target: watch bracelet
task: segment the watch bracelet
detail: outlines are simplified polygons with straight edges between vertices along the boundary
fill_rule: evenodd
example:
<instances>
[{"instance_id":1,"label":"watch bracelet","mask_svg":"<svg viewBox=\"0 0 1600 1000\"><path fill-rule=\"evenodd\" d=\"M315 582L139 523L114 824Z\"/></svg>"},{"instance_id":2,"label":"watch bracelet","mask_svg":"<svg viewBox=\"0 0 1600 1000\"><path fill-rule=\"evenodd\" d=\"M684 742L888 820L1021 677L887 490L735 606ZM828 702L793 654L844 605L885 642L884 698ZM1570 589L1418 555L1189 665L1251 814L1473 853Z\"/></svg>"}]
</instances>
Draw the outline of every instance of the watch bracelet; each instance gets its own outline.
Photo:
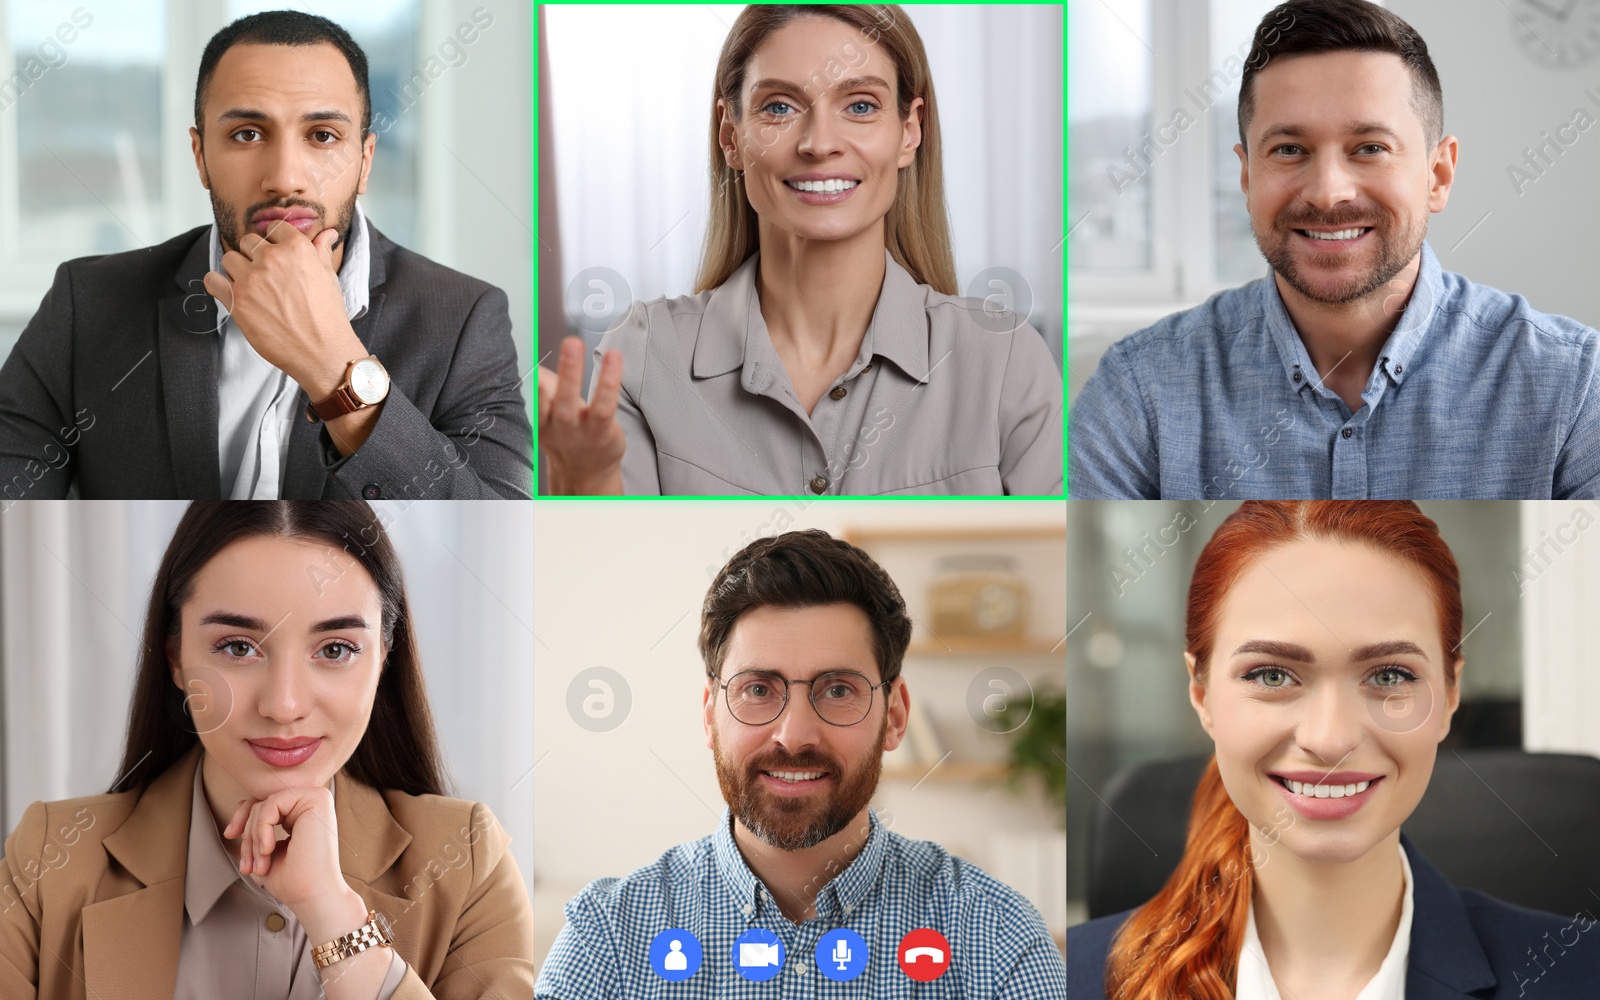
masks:
<instances>
[{"instance_id":1,"label":"watch bracelet","mask_svg":"<svg viewBox=\"0 0 1600 1000\"><path fill-rule=\"evenodd\" d=\"M312 950L313 963L319 970L378 946L392 946L392 939L379 923L379 916L376 911L368 910L367 922L355 930L332 941L316 946Z\"/></svg>"}]
</instances>

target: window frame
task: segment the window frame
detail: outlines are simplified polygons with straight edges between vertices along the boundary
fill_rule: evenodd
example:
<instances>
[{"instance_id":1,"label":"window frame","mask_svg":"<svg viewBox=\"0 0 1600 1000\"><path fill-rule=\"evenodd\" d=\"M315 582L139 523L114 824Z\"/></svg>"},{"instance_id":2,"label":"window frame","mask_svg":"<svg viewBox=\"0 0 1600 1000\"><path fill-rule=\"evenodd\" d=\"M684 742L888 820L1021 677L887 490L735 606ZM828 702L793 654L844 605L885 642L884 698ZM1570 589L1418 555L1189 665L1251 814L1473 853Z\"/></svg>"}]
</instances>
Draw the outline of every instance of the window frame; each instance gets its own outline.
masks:
<instances>
[{"instance_id":1,"label":"window frame","mask_svg":"<svg viewBox=\"0 0 1600 1000\"><path fill-rule=\"evenodd\" d=\"M195 63L215 29L208 26L226 22L229 0L165 0L166 22L160 97L163 128L160 149L162 207L153 217L161 230L148 236L154 245L213 218L209 198L195 177L188 127L193 115L194 76L172 72L174 53L192 53ZM13 325L20 329L34 315L62 260L33 260L19 252L21 203L18 122L14 107L0 114L0 329ZM451 201L455 173L448 161L449 155L436 142L419 145L417 167L419 216L425 220L432 216L431 208ZM416 65L421 66L430 54L428 40L445 36L457 19L448 0L418 0L420 10L415 53ZM417 109L425 120L442 114L436 106L451 102L455 81L447 73L434 84L440 99ZM418 252L437 254L450 235L424 223L418 227ZM15 72L13 49L5 17L0 17L0 77Z\"/></svg>"},{"instance_id":2,"label":"window frame","mask_svg":"<svg viewBox=\"0 0 1600 1000\"><path fill-rule=\"evenodd\" d=\"M1161 304L1163 316L1170 304L1197 298L1200 288L1215 285L1213 236L1210 212L1213 181L1210 162L1210 113L1154 161L1141 183L1150 184L1151 228L1151 268L1139 273L1101 274L1069 268L1070 300L1074 305L1114 306L1124 314L1130 305ZM1209 46L1210 0L1151 0L1152 48L1155 53L1175 53L1177 57L1152 59L1151 114L1145 124L1153 136L1159 127L1170 122L1175 109L1186 106L1183 80L1204 80ZM1073 215L1069 224L1076 227L1085 216Z\"/></svg>"},{"instance_id":3,"label":"window frame","mask_svg":"<svg viewBox=\"0 0 1600 1000\"><path fill-rule=\"evenodd\" d=\"M1150 323L1177 310L1200 304L1213 294L1239 284L1219 278L1214 194L1220 182L1211 154L1218 127L1233 133L1237 124L1208 111L1183 137L1154 161L1143 183L1151 184L1151 267L1141 273L1101 274L1071 269L1069 256L1069 303L1074 316L1090 322L1148 316ZM1151 116L1146 124L1152 131L1170 122L1177 107L1194 108L1183 92L1209 76L1213 0L1151 0L1152 50L1176 55L1153 60ZM1075 227L1084 219L1069 208L1069 227Z\"/></svg>"}]
</instances>

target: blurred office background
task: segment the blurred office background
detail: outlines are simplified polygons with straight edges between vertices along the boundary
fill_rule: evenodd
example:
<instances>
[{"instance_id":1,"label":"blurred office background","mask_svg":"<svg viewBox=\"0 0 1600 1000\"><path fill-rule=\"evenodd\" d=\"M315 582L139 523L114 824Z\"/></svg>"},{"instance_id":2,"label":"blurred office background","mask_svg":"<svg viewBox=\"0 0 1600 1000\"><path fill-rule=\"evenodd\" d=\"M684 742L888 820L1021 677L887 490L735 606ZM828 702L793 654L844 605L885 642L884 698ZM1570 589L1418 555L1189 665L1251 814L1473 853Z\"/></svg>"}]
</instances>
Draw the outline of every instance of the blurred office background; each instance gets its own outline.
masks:
<instances>
[{"instance_id":1,"label":"blurred office background","mask_svg":"<svg viewBox=\"0 0 1600 1000\"><path fill-rule=\"evenodd\" d=\"M1098 795L1113 772L1132 764L1210 752L1212 746L1189 704L1183 653L1183 621L1190 574L1201 549L1235 504L1173 501L1081 502L1068 504L1068 760L1073 773L1068 786L1068 894L1073 923L1083 919L1088 864L1085 840ZM1503 747L1600 755L1600 675L1593 666L1599 631L1592 610L1600 601L1600 503L1455 501L1420 503L1424 512L1437 522L1460 567L1464 606L1462 702L1444 747L1458 749Z\"/></svg>"},{"instance_id":2,"label":"blurred office background","mask_svg":"<svg viewBox=\"0 0 1600 1000\"><path fill-rule=\"evenodd\" d=\"M579 330L587 299L598 293L626 313L627 301L692 293L709 207L708 135L714 70L722 43L743 5L714 5L633 7L550 5L540 7L540 356L554 350L562 336ZM925 43L940 108L946 194L960 294L1002 297L1028 315L1058 358L1062 357L1062 105L1063 25L1060 5L985 5L903 7ZM1005 268L1021 277L1022 288L993 284L991 268ZM592 345L602 330L589 330Z\"/></svg>"},{"instance_id":3,"label":"blurred office background","mask_svg":"<svg viewBox=\"0 0 1600 1000\"><path fill-rule=\"evenodd\" d=\"M314 4L252 0L130 0L108 4L74 0L0 0L0 356L6 354L46 293L57 265L72 258L128 251L159 243L213 220L208 194L199 183L190 144L195 83L201 52L212 35L237 17L267 9L294 8L319 14L345 26L367 53L377 150L363 206L371 223L398 244L505 289L523 372L532 368L531 5L500 0L319 0Z\"/></svg>"},{"instance_id":4,"label":"blurred office background","mask_svg":"<svg viewBox=\"0 0 1600 1000\"><path fill-rule=\"evenodd\" d=\"M1111 343L1174 312L1199 304L1215 292L1264 276L1269 269L1255 246L1239 183L1236 112L1240 78L1253 33L1274 0L1103 0L1069 5L1068 101L1069 405ZM1461 140L1458 167L1447 210L1431 216L1428 239L1445 269L1526 298L1538 309L1600 326L1600 286L1587 277L1587 221L1600 216L1600 192L1593 183L1600 139L1588 126L1600 118L1600 92L1593 89L1600 55L1600 4L1553 5L1532 0L1384 0L1423 36L1442 81L1446 132ZM1528 160L1529 148L1546 147L1541 159Z\"/></svg>"},{"instance_id":5,"label":"blurred office background","mask_svg":"<svg viewBox=\"0 0 1600 1000\"><path fill-rule=\"evenodd\" d=\"M0 828L9 832L31 802L101 794L118 778L145 610L156 569L186 505L180 502L34 501L12 504L0 516ZM527 722L532 698L532 574L527 559L507 559L506 553L531 551L533 510L526 504L417 503L403 506L382 500L372 505L400 555L434 719L456 796L486 803L512 838L512 853L531 889L533 739Z\"/></svg>"},{"instance_id":6,"label":"blurred office background","mask_svg":"<svg viewBox=\"0 0 1600 1000\"><path fill-rule=\"evenodd\" d=\"M1066 925L1062 789L1065 782L1063 681L1066 632L1064 502L901 503L792 501L625 504L570 502L542 507L535 526L535 878L536 960L540 963L563 924L562 905L594 878L626 875L673 847L711 835L725 808L702 729L704 666L696 649L701 605L715 575L732 555L756 538L814 526L851 540L873 556L897 583L914 618L914 633L903 671L914 708L905 743L887 756L873 807L895 833L936 842L1020 890L1037 906L1060 942ZM959 614L982 594L983 633Z\"/></svg>"}]
</instances>

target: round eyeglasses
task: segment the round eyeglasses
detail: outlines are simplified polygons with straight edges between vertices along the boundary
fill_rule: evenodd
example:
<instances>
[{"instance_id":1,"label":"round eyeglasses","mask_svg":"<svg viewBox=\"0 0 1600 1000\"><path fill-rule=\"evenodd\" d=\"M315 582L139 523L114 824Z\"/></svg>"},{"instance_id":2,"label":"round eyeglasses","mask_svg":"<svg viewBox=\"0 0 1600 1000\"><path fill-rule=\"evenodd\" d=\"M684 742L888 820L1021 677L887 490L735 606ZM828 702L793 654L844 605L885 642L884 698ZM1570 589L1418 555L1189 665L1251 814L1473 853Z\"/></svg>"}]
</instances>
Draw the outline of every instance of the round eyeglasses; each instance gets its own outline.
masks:
<instances>
[{"instance_id":1,"label":"round eyeglasses","mask_svg":"<svg viewBox=\"0 0 1600 1000\"><path fill-rule=\"evenodd\" d=\"M893 681L875 685L866 676L854 671L829 671L809 680L789 680L774 671L740 671L720 686L725 693L727 705L735 720L747 725L757 726L774 722L783 711L792 685L810 685L810 704L823 721L834 726L852 726L865 719L871 708L875 691L881 686L887 693Z\"/></svg>"}]
</instances>

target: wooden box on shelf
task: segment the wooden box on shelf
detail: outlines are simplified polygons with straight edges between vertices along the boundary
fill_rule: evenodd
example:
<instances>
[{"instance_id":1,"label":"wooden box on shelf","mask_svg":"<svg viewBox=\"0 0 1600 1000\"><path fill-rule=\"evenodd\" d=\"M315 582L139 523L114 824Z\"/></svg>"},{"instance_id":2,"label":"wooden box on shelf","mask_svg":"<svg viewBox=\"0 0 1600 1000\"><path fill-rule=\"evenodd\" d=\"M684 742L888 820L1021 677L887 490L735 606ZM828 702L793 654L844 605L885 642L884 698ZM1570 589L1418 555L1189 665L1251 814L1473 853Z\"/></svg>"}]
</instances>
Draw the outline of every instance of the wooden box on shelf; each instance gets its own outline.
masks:
<instances>
[{"instance_id":1,"label":"wooden box on shelf","mask_svg":"<svg viewBox=\"0 0 1600 1000\"><path fill-rule=\"evenodd\" d=\"M1008 775L1009 736L984 729L968 718L969 687L983 670L1001 665L1019 673L1032 686L1065 684L1065 526L1056 527L845 529L843 538L867 551L897 582L915 624L903 671L912 693L912 712L902 749L885 758L883 777L896 782L999 782ZM943 592L945 614L939 620L957 625L953 632L933 627L941 569L956 583ZM959 602L970 597L975 607L971 622L962 622Z\"/></svg>"}]
</instances>

